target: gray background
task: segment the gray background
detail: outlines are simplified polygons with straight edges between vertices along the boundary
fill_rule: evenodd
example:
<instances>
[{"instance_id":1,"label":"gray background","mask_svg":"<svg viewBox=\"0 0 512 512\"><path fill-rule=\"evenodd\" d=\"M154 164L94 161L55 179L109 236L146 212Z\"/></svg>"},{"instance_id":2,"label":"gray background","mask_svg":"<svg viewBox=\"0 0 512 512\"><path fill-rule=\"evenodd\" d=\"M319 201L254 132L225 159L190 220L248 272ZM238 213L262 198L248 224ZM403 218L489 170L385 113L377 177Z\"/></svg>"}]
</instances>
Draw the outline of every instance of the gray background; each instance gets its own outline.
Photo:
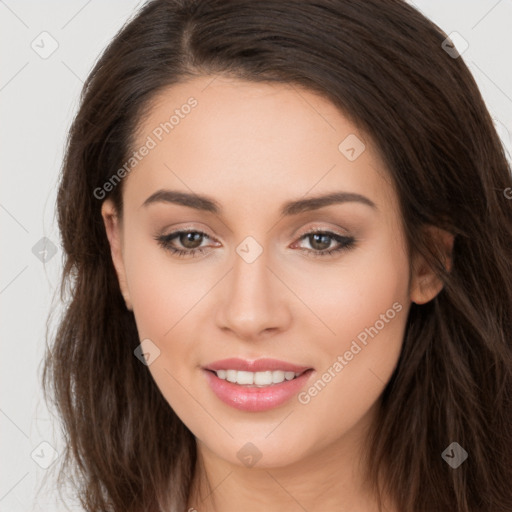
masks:
<instances>
[{"instance_id":1,"label":"gray background","mask_svg":"<svg viewBox=\"0 0 512 512\"><path fill-rule=\"evenodd\" d=\"M56 423L47 410L40 389L41 360L44 352L46 323L51 308L55 317L49 324L53 330L60 311L58 289L62 258L54 208L57 184L67 130L75 112L82 83L102 50L138 6L142 5L141 1L114 1L20 2L0 0L1 73L0 78L0 132L2 156L0 199L0 226L2 241L0 272L1 351L0 364L0 512L53 511L65 510L54 490L51 461L62 452L62 440ZM462 55L478 83L505 147L512 153L512 23L512 2L508 0L414 0L414 4L448 33L457 31L470 45ZM82 510L69 501L70 509ZM46 54L57 44L58 48L50 55ZM36 497L42 483L46 485Z\"/></svg>"}]
</instances>

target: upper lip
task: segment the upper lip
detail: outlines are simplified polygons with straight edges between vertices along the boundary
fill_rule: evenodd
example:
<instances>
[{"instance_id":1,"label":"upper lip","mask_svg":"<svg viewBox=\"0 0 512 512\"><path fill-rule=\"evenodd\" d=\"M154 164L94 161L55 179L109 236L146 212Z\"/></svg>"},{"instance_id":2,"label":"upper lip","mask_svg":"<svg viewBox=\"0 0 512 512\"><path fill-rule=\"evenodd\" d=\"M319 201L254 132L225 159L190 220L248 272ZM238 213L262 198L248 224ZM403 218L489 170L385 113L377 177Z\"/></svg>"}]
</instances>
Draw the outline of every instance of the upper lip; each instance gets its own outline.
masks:
<instances>
[{"instance_id":1,"label":"upper lip","mask_svg":"<svg viewBox=\"0 0 512 512\"><path fill-rule=\"evenodd\" d=\"M280 370L298 373L302 373L312 367L302 366L275 359L267 358L258 359L253 361L236 358L229 358L227 359L219 360L204 366L204 369L214 371L231 369L233 370L255 372L270 371Z\"/></svg>"}]
</instances>

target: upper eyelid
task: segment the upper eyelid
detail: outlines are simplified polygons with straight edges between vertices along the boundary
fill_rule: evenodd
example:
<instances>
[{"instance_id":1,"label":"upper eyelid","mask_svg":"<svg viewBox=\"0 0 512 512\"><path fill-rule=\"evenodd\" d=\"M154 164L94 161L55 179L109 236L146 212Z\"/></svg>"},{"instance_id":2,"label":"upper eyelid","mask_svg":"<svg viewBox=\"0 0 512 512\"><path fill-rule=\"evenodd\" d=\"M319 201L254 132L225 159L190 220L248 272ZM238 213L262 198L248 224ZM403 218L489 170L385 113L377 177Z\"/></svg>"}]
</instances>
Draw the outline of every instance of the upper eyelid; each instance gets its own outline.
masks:
<instances>
[{"instance_id":1,"label":"upper eyelid","mask_svg":"<svg viewBox=\"0 0 512 512\"><path fill-rule=\"evenodd\" d=\"M350 234L344 234L335 230L331 228L326 228L312 227L295 235L295 239L299 240L303 238L308 235L313 234L320 233L330 235L335 235L344 238L351 238ZM178 235L185 233L199 233L205 236L211 240L218 242L216 238L211 236L205 231L201 229L189 228L181 228L171 232L166 235L161 235L167 238L175 237Z\"/></svg>"}]
</instances>

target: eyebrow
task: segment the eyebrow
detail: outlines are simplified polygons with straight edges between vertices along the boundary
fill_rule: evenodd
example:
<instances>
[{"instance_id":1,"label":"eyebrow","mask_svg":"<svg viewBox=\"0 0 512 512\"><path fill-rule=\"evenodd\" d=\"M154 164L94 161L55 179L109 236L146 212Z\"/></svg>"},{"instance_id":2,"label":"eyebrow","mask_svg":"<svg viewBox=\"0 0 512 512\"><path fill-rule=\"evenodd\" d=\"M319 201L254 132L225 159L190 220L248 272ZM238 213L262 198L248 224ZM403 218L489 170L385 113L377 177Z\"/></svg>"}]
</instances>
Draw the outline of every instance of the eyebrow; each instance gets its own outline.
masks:
<instances>
[{"instance_id":1,"label":"eyebrow","mask_svg":"<svg viewBox=\"0 0 512 512\"><path fill-rule=\"evenodd\" d=\"M348 192L335 192L327 194L308 198L289 201L282 206L281 213L282 216L289 216L294 215L308 211L316 210L330 205L351 202L357 202L368 206L377 210L376 204L368 198L360 194ZM147 198L141 206L146 207L155 203L167 203L176 204L211 213L218 215L222 213L222 207L217 201L210 197L204 195L194 194L179 191L164 189L160 189Z\"/></svg>"}]
</instances>

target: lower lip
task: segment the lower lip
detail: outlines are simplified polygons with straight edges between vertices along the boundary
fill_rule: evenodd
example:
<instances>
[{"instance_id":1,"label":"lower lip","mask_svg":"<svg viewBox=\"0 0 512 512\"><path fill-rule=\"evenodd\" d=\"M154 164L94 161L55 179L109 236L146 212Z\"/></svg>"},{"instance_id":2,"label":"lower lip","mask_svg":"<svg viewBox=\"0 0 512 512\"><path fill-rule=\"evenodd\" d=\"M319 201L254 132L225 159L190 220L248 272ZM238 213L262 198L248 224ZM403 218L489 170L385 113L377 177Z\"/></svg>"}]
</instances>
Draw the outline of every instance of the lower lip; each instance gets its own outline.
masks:
<instances>
[{"instance_id":1,"label":"lower lip","mask_svg":"<svg viewBox=\"0 0 512 512\"><path fill-rule=\"evenodd\" d=\"M265 387L252 387L235 384L223 379L218 378L214 372L208 370L204 370L209 386L219 399L226 404L242 411L257 412L266 411L284 404L300 391L304 387L313 370L307 370L298 377L294 379Z\"/></svg>"}]
</instances>

